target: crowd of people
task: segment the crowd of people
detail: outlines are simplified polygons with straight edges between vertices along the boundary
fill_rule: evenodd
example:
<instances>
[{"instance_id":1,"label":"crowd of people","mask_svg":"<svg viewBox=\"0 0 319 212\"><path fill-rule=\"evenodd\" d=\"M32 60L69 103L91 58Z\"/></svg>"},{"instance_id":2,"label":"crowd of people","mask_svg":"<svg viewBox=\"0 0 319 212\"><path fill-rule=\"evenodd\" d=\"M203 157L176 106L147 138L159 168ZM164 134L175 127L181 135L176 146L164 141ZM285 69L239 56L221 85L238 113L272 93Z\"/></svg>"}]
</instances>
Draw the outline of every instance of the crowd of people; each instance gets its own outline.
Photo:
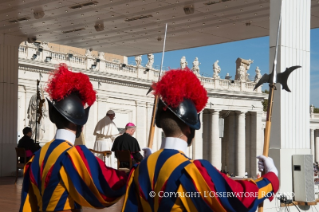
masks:
<instances>
[{"instance_id":1,"label":"crowd of people","mask_svg":"<svg viewBox=\"0 0 319 212\"><path fill-rule=\"evenodd\" d=\"M207 92L195 74L189 69L167 71L158 82L152 85L153 93L159 97L155 119L155 125L163 130L165 137L162 142L161 149L155 152L148 148L144 148L144 158L140 153L140 148L137 141L133 136L137 127L132 123L128 123L125 128L125 132L119 133L113 121L115 115L114 111L108 111L105 118L98 123L94 132L96 136L95 149L102 150L108 148L114 151L130 150L132 158L135 164L130 170L129 174L112 168L114 164L111 158L107 164L97 157L84 145L75 145L75 139L81 136L83 126L87 121L91 105L95 102L96 95L88 76L82 73L71 72L65 64L61 64L50 77L46 90L50 97L47 101L49 106L49 116L51 121L57 129L54 140L45 144L41 149L37 150L25 166L20 208L20 212L33 211L59 211L70 212L79 211L83 207L89 207L98 209L111 206L124 196L122 211L254 211L267 197L270 201L279 188L278 172L272 159L264 156L258 156L258 165L259 171L265 171L263 177L255 181L251 180L240 180L236 181L219 171L206 160L192 160L184 154L192 143L195 136L195 131L201 128L199 114L208 102ZM231 197L217 196L225 192L237 194ZM244 192L257 193L259 195L239 195ZM128 164L121 164L124 168Z\"/></svg>"},{"instance_id":2,"label":"crowd of people","mask_svg":"<svg viewBox=\"0 0 319 212\"><path fill-rule=\"evenodd\" d=\"M314 181L315 184L319 184L319 174L318 176L319 172L319 169L318 162L316 162L313 164L314 174L314 178L315 176Z\"/></svg>"}]
</instances>

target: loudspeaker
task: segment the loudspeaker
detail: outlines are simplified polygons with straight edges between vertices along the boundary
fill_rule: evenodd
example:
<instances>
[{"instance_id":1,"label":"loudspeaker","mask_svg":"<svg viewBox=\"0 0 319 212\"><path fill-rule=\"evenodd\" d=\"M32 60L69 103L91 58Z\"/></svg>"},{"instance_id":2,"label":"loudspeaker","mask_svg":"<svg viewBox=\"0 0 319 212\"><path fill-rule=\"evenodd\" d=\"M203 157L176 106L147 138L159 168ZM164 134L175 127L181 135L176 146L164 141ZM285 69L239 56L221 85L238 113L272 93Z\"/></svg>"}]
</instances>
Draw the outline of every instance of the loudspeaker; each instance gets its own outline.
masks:
<instances>
[{"instance_id":1,"label":"loudspeaker","mask_svg":"<svg viewBox=\"0 0 319 212\"><path fill-rule=\"evenodd\" d=\"M99 32L99 31L103 31L104 29L104 23L103 22L99 22L97 23L96 23L94 27L95 27L95 30Z\"/></svg>"},{"instance_id":2,"label":"loudspeaker","mask_svg":"<svg viewBox=\"0 0 319 212\"><path fill-rule=\"evenodd\" d=\"M293 174L293 188L295 199L295 201L307 202L311 202L315 201L314 182L313 158L313 156L311 155L293 155L293 168L292 166Z\"/></svg>"},{"instance_id":3,"label":"loudspeaker","mask_svg":"<svg viewBox=\"0 0 319 212\"><path fill-rule=\"evenodd\" d=\"M44 11L40 10L41 11L35 11L34 14L34 18L37 19L43 18L45 14Z\"/></svg>"},{"instance_id":4,"label":"loudspeaker","mask_svg":"<svg viewBox=\"0 0 319 212\"><path fill-rule=\"evenodd\" d=\"M183 8L186 15L193 14L194 12L194 5L186 5L188 6L184 6L184 8Z\"/></svg>"}]
</instances>

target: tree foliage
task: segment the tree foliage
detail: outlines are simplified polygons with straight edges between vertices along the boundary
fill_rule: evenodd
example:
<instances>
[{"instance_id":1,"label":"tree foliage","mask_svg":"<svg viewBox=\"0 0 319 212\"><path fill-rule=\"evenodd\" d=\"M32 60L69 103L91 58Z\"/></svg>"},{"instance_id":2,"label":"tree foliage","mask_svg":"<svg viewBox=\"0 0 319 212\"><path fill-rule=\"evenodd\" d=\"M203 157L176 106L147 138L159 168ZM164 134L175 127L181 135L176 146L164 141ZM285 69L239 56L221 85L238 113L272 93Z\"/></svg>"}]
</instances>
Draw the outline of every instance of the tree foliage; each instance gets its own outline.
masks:
<instances>
[{"instance_id":1,"label":"tree foliage","mask_svg":"<svg viewBox=\"0 0 319 212\"><path fill-rule=\"evenodd\" d=\"M267 111L268 103L268 99L264 99L262 102L263 107L263 111ZM266 88L266 90L262 91L264 93L269 94L269 92Z\"/></svg>"}]
</instances>

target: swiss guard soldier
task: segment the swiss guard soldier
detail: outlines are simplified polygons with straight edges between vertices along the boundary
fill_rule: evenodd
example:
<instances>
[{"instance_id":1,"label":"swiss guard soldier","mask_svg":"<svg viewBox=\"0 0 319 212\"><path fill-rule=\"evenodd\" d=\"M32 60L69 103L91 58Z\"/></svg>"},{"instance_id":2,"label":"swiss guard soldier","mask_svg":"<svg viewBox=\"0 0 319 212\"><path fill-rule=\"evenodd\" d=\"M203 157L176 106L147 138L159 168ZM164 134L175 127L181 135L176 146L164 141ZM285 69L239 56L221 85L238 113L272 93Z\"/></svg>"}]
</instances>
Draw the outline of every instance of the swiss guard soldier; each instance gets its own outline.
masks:
<instances>
[{"instance_id":1,"label":"swiss guard soldier","mask_svg":"<svg viewBox=\"0 0 319 212\"><path fill-rule=\"evenodd\" d=\"M208 211L255 211L259 203L263 202L267 197L271 200L279 187L278 172L274 164L272 159L262 156L259 157L259 171L265 170L265 175L255 181L251 180L243 180L235 181L219 171L206 160L191 160L185 155L187 147L191 145L195 134L195 130L200 129L199 113L205 106L208 100L207 92L201 84L198 78L187 68L180 70L173 70L166 72L159 82L153 85L153 89L160 98L156 115L156 126L163 129L166 137L163 141L162 145L162 149L150 155L131 170L122 211Z\"/></svg>"},{"instance_id":2,"label":"swiss guard soldier","mask_svg":"<svg viewBox=\"0 0 319 212\"><path fill-rule=\"evenodd\" d=\"M82 206L96 208L101 208L109 206L115 203L125 192L125 187L127 178L125 173L106 167L103 161L97 158L83 145L73 146L76 137L80 136L83 125L87 122L90 106L95 102L96 94L90 81L87 75L80 73L76 73L70 72L65 64L61 64L57 70L52 74L46 90L52 100L51 102L48 98L50 120L56 125L57 131L54 139L43 146L41 150L36 152L34 157L25 165L22 190L20 211L24 212L28 211L80 211Z\"/></svg>"}]
</instances>

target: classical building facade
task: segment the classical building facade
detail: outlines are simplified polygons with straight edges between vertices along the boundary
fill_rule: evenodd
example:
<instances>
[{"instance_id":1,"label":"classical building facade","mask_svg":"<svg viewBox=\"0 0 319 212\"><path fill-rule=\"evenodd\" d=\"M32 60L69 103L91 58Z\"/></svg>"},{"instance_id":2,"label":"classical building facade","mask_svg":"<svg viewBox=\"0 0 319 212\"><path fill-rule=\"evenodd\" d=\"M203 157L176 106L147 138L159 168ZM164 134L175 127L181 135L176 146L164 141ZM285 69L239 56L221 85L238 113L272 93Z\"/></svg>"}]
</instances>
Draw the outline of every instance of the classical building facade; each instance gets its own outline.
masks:
<instances>
[{"instance_id":1,"label":"classical building facade","mask_svg":"<svg viewBox=\"0 0 319 212\"><path fill-rule=\"evenodd\" d=\"M119 129L123 129L127 122L134 122L137 127L135 136L141 146L146 148L154 100L153 95L146 95L150 85L158 80L159 71L153 68L154 56L148 55L149 60L146 67L141 66L138 59L135 65L128 65L126 57L122 56L46 43L30 44L26 42L20 45L19 52L19 80L18 103L18 132L21 136L23 127L35 124L32 120L32 97L37 93L37 80L41 80L39 86L42 99L47 98L47 93L41 91L46 85L50 72L60 63L66 63L72 71L84 73L88 75L97 93L97 100L90 109L89 119L83 130L88 148L92 148L95 141L93 131L97 122L105 116L107 110L112 109L116 114L115 123ZM246 76L248 68L244 69L243 78L239 77L240 73L236 70L238 80L222 79L217 76L219 72L215 70L219 67L216 62L214 76L206 77L199 75L199 65L193 70L197 75L207 90L209 98L207 105L200 115L202 126L196 133L194 142L186 154L193 159L206 159L219 169L223 169L238 176L244 176L246 171L251 178L256 176L258 171L256 156L262 154L265 123L265 113L261 102L268 96L261 92L261 87L254 91L255 82L250 81ZM43 117L37 128L41 131L37 135L41 144L53 140L55 133L55 126L49 121L47 101L43 107ZM310 143L315 160L319 162L319 115L313 113L310 109ZM157 151L160 147L163 134L161 130L156 127L153 149Z\"/></svg>"}]
</instances>

